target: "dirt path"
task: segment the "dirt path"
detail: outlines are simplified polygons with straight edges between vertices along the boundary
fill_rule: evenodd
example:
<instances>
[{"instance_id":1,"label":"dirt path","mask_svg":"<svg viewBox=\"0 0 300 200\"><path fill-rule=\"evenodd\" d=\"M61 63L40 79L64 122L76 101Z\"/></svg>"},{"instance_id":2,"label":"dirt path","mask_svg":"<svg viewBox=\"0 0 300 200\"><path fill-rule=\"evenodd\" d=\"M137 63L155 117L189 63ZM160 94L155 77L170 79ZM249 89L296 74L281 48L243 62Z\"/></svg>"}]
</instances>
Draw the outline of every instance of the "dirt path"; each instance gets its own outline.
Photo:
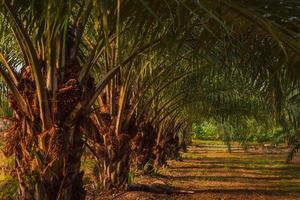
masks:
<instances>
[{"instance_id":1,"label":"dirt path","mask_svg":"<svg viewBox=\"0 0 300 200\"><path fill-rule=\"evenodd\" d=\"M136 183L158 185L163 188L168 187L171 191L180 190L193 192L193 194L156 194L149 192L128 192L113 198L122 200L131 199L141 200L152 199L158 200L163 199L190 199L206 199L227 200L231 199L250 200L277 199L281 200L286 199L300 199L300 160L298 157L293 163L288 165L284 163L285 157L285 153L270 151L266 152L252 151L246 153L237 148L233 148L233 153L227 153L224 145L212 145L199 143L190 147L187 153L183 154L183 161L170 161L168 168L162 169L156 177L136 177Z\"/></svg>"}]
</instances>

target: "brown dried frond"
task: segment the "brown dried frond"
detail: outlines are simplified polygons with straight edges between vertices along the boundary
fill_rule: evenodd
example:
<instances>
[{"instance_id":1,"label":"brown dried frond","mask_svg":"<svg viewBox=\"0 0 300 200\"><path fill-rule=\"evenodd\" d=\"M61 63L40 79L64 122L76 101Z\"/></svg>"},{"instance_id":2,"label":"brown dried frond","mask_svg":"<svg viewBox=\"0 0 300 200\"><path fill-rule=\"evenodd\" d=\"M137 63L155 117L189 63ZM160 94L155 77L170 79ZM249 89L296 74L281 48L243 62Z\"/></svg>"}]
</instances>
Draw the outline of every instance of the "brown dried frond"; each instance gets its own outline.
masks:
<instances>
[{"instance_id":1,"label":"brown dried frond","mask_svg":"<svg viewBox=\"0 0 300 200\"><path fill-rule=\"evenodd\" d=\"M54 125L50 129L43 132L38 136L39 144L43 144L45 146L41 146L39 147L45 151L45 159L50 160L52 160L62 153L63 140L62 135L58 127Z\"/></svg>"},{"instance_id":2,"label":"brown dried frond","mask_svg":"<svg viewBox=\"0 0 300 200\"><path fill-rule=\"evenodd\" d=\"M24 68L21 73L21 78L19 82L18 86L17 86L21 94L27 103L32 106L32 109L35 115L38 116L39 114L38 109L37 96L35 91L36 89L30 70L30 67L28 66ZM9 103L10 101L11 106L15 112L21 115L22 113L20 109L19 109L17 105L17 101L11 93L9 93L8 97Z\"/></svg>"},{"instance_id":3,"label":"brown dried frond","mask_svg":"<svg viewBox=\"0 0 300 200\"><path fill-rule=\"evenodd\" d=\"M22 138L21 127L19 123L15 123L9 127L6 131L3 131L5 140L5 145L3 151L5 155L6 156L8 157L13 155L13 154L16 150L21 141Z\"/></svg>"},{"instance_id":4,"label":"brown dried frond","mask_svg":"<svg viewBox=\"0 0 300 200\"><path fill-rule=\"evenodd\" d=\"M96 121L96 120L91 117L85 118L84 116L80 121L80 126L81 131L85 136L91 140L100 144L103 144L103 139L100 132L101 132L101 128L99 124Z\"/></svg>"}]
</instances>

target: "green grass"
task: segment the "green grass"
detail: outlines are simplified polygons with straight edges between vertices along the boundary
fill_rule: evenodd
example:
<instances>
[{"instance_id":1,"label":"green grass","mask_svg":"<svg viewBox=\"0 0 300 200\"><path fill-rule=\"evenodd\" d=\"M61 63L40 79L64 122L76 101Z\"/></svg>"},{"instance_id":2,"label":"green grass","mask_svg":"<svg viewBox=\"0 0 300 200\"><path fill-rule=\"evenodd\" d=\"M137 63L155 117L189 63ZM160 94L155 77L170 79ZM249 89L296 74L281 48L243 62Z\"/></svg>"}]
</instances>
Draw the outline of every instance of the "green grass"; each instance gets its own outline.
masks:
<instances>
[{"instance_id":1,"label":"green grass","mask_svg":"<svg viewBox=\"0 0 300 200\"><path fill-rule=\"evenodd\" d=\"M81 170L85 171L84 172L83 183L85 184L89 184L91 182L94 172L93 173L95 164L96 161L92 159L88 159L87 157L87 159L83 158L81 161Z\"/></svg>"},{"instance_id":2,"label":"green grass","mask_svg":"<svg viewBox=\"0 0 300 200\"><path fill-rule=\"evenodd\" d=\"M18 185L16 180L10 176L0 175L0 199L17 199L17 195Z\"/></svg>"},{"instance_id":3,"label":"green grass","mask_svg":"<svg viewBox=\"0 0 300 200\"><path fill-rule=\"evenodd\" d=\"M0 199L17 199L17 195L18 185L16 179L9 175L9 170L13 169L14 167L14 158L12 157L6 158L0 151ZM3 146L3 143L1 139L0 140L0 150Z\"/></svg>"},{"instance_id":4,"label":"green grass","mask_svg":"<svg viewBox=\"0 0 300 200\"><path fill-rule=\"evenodd\" d=\"M82 159L81 164L81 165L82 170L89 171L87 172L92 172L96 161L95 161L91 159Z\"/></svg>"},{"instance_id":5,"label":"green grass","mask_svg":"<svg viewBox=\"0 0 300 200\"><path fill-rule=\"evenodd\" d=\"M223 141L215 140L205 140L193 139L192 141L193 145L223 145L224 143Z\"/></svg>"},{"instance_id":6,"label":"green grass","mask_svg":"<svg viewBox=\"0 0 300 200\"><path fill-rule=\"evenodd\" d=\"M225 142L221 140L204 140L196 139L192 139L193 146L194 145L225 145ZM266 142L262 143L262 144L255 141L251 141L247 143L249 146L253 145L257 145L259 146L265 143L272 143L270 142ZM230 144L234 145L241 146L241 144L239 142L235 141L231 141ZM282 148L285 147L285 144L278 144L277 146L278 148Z\"/></svg>"},{"instance_id":7,"label":"green grass","mask_svg":"<svg viewBox=\"0 0 300 200\"><path fill-rule=\"evenodd\" d=\"M18 187L17 182L12 176L10 176L7 170L12 169L13 165L13 158L7 158L0 156L0 195L0 199L16 199Z\"/></svg>"}]
</instances>

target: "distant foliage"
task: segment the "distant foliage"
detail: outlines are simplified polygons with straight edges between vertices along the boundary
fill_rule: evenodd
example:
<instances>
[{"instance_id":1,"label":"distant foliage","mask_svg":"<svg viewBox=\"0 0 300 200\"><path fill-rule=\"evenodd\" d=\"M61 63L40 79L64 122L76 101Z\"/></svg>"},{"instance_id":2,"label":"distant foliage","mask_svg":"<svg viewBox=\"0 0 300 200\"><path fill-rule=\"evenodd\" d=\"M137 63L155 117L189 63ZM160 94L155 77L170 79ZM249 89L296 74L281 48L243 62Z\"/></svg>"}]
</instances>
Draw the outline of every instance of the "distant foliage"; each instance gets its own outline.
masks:
<instances>
[{"instance_id":1,"label":"distant foliage","mask_svg":"<svg viewBox=\"0 0 300 200\"><path fill-rule=\"evenodd\" d=\"M193 125L193 132L192 137L193 139L210 140L221 140L225 143L231 141L235 141L239 142L243 145L245 145L249 142L266 143L266 142L279 143L283 142L283 140L277 137L281 134L281 128L268 128L264 127L261 123L259 123L252 119L248 119L243 123L235 124L227 123L220 123L213 121L205 121L199 124L195 123Z\"/></svg>"},{"instance_id":2,"label":"distant foliage","mask_svg":"<svg viewBox=\"0 0 300 200\"><path fill-rule=\"evenodd\" d=\"M4 86L2 82L0 82L0 117L9 116L13 115L12 114L12 110L10 106L7 98L8 94L7 88Z\"/></svg>"},{"instance_id":3,"label":"distant foliage","mask_svg":"<svg viewBox=\"0 0 300 200\"><path fill-rule=\"evenodd\" d=\"M219 139L218 131L216 126L215 125L215 124L207 122L203 122L202 124L198 124L194 123L193 126L193 133L192 138L195 139L210 140L214 140Z\"/></svg>"}]
</instances>

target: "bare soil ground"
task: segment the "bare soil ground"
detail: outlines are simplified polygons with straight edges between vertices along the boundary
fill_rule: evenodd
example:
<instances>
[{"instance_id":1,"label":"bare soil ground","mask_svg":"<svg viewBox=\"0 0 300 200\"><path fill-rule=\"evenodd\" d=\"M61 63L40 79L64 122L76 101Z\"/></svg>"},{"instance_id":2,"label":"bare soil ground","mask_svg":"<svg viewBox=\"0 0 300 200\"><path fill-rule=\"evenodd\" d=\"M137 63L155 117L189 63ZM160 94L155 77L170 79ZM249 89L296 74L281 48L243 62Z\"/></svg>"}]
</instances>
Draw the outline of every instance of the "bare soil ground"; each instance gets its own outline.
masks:
<instances>
[{"instance_id":1,"label":"bare soil ground","mask_svg":"<svg viewBox=\"0 0 300 200\"><path fill-rule=\"evenodd\" d=\"M254 148L246 152L239 148L233 146L233 152L229 154L225 146L220 144L214 145L198 142L189 148L188 152L183 154L183 161L169 161L169 167L160 170L158 174L151 176L137 176L134 183L141 184L150 185L156 189L152 192L135 191L125 192L115 192L115 194L108 194L89 196L89 199L107 199L130 200L171 200L175 199L182 200L188 199L189 200L236 200L291 200L300 199L300 160L298 155L292 164L285 164L286 152L281 149L269 148L262 149L258 148Z\"/></svg>"}]
</instances>

